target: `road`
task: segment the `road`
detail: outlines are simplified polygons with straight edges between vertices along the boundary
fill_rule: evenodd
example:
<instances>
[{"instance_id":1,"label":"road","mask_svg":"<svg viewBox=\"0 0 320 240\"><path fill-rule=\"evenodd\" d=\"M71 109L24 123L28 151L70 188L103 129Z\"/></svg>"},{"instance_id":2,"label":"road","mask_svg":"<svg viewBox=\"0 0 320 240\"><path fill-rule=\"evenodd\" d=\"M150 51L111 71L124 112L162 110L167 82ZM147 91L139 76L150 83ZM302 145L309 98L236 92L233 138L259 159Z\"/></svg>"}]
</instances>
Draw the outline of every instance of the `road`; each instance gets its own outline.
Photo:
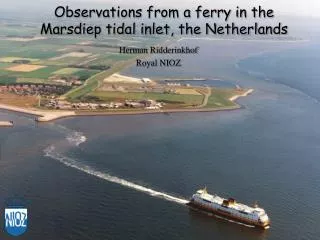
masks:
<instances>
[{"instance_id":1,"label":"road","mask_svg":"<svg viewBox=\"0 0 320 240\"><path fill-rule=\"evenodd\" d=\"M208 86L206 86L207 90L207 94L206 92L204 95L203 103L197 107L201 108L205 107L207 105L209 97L210 97L212 92L211 93L211 88Z\"/></svg>"}]
</instances>

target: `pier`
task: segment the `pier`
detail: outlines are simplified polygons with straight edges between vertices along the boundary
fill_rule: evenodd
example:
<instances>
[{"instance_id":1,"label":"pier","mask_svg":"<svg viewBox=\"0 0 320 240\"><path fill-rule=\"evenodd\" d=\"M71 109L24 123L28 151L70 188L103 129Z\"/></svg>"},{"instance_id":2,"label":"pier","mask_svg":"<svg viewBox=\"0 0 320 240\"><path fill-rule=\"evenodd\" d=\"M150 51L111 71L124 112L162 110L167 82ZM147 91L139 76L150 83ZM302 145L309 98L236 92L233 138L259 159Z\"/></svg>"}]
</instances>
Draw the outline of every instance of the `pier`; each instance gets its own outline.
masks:
<instances>
[{"instance_id":1,"label":"pier","mask_svg":"<svg viewBox=\"0 0 320 240\"><path fill-rule=\"evenodd\" d=\"M13 127L13 122L11 121L0 121L0 127Z\"/></svg>"}]
</instances>

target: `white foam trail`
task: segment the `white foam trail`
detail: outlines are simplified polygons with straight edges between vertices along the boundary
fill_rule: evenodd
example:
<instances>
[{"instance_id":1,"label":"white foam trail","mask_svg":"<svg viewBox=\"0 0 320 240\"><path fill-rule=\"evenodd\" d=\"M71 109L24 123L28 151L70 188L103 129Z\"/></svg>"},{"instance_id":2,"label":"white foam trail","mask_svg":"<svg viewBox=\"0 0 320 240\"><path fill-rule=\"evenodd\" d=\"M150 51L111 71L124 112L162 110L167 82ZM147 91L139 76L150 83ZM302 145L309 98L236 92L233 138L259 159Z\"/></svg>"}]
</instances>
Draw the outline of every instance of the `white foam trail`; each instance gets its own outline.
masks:
<instances>
[{"instance_id":1,"label":"white foam trail","mask_svg":"<svg viewBox=\"0 0 320 240\"><path fill-rule=\"evenodd\" d=\"M96 170L89 166L78 162L71 158L66 156L64 156L55 151L55 146L50 146L44 150L46 157L50 157L56 160L69 167L73 168L104 180L118 184L138 191L143 192L151 196L161 198L173 202L184 205L188 203L188 200L181 198L176 197L163 192L157 191L134 183L118 177ZM248 227L253 228L256 226L249 225L235 221L213 214L208 213L197 209L196 210L204 213L210 216L214 215L216 217L234 223Z\"/></svg>"},{"instance_id":2,"label":"white foam trail","mask_svg":"<svg viewBox=\"0 0 320 240\"><path fill-rule=\"evenodd\" d=\"M106 180L110 182L116 183L129 188L148 194L148 195L160 198L181 204L185 204L189 202L185 199L175 197L166 193L154 190L134 183L118 177L110 175L106 173L96 170L91 167L81 163L77 162L73 159L62 155L54 151L56 147L50 146L44 150L45 156L50 157L57 160L65 165L86 173L93 176Z\"/></svg>"},{"instance_id":3,"label":"white foam trail","mask_svg":"<svg viewBox=\"0 0 320 240\"><path fill-rule=\"evenodd\" d=\"M68 134L66 138L70 144L77 146L78 146L82 143L86 141L88 139L82 134L84 133L78 132L70 132L72 133Z\"/></svg>"}]
</instances>

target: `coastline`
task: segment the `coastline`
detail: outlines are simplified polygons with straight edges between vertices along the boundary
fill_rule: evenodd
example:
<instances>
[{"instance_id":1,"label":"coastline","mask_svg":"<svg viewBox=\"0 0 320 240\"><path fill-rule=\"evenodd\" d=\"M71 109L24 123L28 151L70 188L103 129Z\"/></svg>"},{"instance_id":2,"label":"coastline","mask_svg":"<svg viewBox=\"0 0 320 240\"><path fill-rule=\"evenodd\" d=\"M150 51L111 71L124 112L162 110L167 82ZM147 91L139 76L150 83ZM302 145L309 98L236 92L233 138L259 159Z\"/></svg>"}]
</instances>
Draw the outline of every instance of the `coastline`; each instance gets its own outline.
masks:
<instances>
[{"instance_id":1,"label":"coastline","mask_svg":"<svg viewBox=\"0 0 320 240\"><path fill-rule=\"evenodd\" d=\"M15 112L24 113L37 116L39 116L35 119L40 122L47 122L58 119L63 117L74 116L75 116L75 112L73 111L46 111L35 109L30 109L13 106L10 105L0 104L0 109L8 110L11 111Z\"/></svg>"},{"instance_id":2,"label":"coastline","mask_svg":"<svg viewBox=\"0 0 320 240\"><path fill-rule=\"evenodd\" d=\"M247 91L242 94L238 95L235 95L228 99L233 102L237 100L237 99L241 97L245 97L251 94L252 92L253 94L254 89L248 89Z\"/></svg>"},{"instance_id":3,"label":"coastline","mask_svg":"<svg viewBox=\"0 0 320 240\"><path fill-rule=\"evenodd\" d=\"M35 120L39 122L48 122L63 118L69 117L86 116L99 116L122 115L132 115L155 114L166 114L175 113L198 112L208 112L223 111L227 111L236 110L241 108L241 106L237 104L235 106L218 108L204 108L206 107L200 108L171 109L149 110L139 110L131 111L133 110L113 111L108 111L110 112L104 111L57 111L55 110L49 111L34 109L30 109L18 107L2 104L0 104L0 109L1 109L38 116ZM246 92L240 95L235 95L228 99L234 103L238 98L247 96L253 92L253 89L248 89Z\"/></svg>"}]
</instances>

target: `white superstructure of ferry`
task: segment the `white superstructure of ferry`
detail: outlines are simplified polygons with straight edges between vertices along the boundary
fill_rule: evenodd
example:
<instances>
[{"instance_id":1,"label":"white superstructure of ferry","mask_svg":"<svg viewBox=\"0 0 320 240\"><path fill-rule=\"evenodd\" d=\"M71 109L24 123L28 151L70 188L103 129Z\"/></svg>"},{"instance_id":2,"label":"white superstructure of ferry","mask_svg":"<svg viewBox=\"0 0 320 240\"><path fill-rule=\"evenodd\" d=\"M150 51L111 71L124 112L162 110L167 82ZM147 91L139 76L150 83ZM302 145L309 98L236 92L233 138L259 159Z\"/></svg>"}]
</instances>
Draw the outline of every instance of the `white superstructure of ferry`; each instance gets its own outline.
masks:
<instances>
[{"instance_id":1,"label":"white superstructure of ferry","mask_svg":"<svg viewBox=\"0 0 320 240\"><path fill-rule=\"evenodd\" d=\"M197 191L192 197L187 205L213 214L221 216L224 218L234 220L246 224L253 226L261 227L267 230L270 226L270 222L269 218L264 209L257 206L252 207L236 202L234 198L225 199L216 195L208 194L206 188Z\"/></svg>"}]
</instances>

